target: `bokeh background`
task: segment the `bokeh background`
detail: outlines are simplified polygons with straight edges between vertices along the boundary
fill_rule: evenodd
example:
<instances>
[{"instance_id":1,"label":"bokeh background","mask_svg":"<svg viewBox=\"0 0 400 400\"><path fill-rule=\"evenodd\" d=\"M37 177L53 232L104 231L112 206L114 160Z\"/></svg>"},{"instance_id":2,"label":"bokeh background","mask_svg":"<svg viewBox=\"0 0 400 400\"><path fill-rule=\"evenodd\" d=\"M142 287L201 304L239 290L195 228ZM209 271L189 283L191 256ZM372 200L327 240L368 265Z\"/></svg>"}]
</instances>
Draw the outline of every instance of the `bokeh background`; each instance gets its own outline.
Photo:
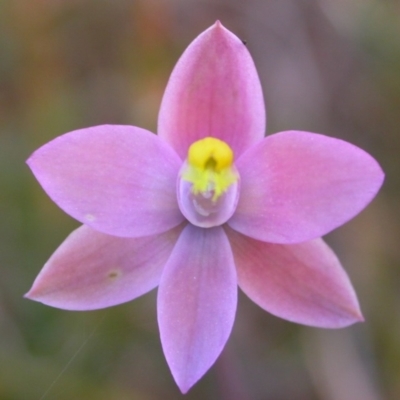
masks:
<instances>
[{"instance_id":1,"label":"bokeh background","mask_svg":"<svg viewBox=\"0 0 400 400\"><path fill-rule=\"evenodd\" d=\"M117 400L195 399L252 400L396 400L400 398L400 65L400 2L391 0L28 0L0 0L0 400L78 399ZM349 328L333 331L300 326L276 318L263 311L241 294L234 329L224 352L204 378L185 396L181 395L172 379L162 353L156 320L156 291L124 305L94 312L70 312L54 309L22 298L47 258L77 224L48 199L25 165L25 159L39 146L61 134L78 128L106 123L137 125L155 131L161 97L174 64L187 45L217 19L245 41L257 65L263 87L268 111L268 133L289 129L313 131L341 138L362 147L379 160L387 175L383 190L368 208L352 221L325 238L338 254L358 293L366 322Z\"/></svg>"}]
</instances>

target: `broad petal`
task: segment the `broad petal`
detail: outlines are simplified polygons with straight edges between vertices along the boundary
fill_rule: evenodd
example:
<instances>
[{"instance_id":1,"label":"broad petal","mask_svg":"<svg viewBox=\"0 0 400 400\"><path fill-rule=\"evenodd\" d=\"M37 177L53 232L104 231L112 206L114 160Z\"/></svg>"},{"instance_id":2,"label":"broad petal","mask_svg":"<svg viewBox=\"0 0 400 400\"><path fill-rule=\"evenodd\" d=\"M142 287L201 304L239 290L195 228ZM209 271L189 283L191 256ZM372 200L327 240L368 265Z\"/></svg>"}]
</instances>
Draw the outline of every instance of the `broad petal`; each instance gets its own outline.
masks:
<instances>
[{"instance_id":1,"label":"broad petal","mask_svg":"<svg viewBox=\"0 0 400 400\"><path fill-rule=\"evenodd\" d=\"M178 207L176 196L176 181L181 162L173 150L155 135L143 129L129 126L104 125L70 132L57 138L43 146L33 154L27 162L38 180L46 192L63 210L81 222L104 233L118 236L137 237L164 232L178 225L183 219Z\"/></svg>"},{"instance_id":2,"label":"broad petal","mask_svg":"<svg viewBox=\"0 0 400 400\"><path fill-rule=\"evenodd\" d=\"M156 287L159 283L163 268L182 229L181 225L165 233L141 238L124 238L107 235L96 231L89 227L83 225L72 233L54 253L37 277L32 287L25 297L58 308L72 310L88 310L104 308L126 302L138 297Z\"/></svg>"},{"instance_id":3,"label":"broad petal","mask_svg":"<svg viewBox=\"0 0 400 400\"><path fill-rule=\"evenodd\" d=\"M252 239L226 227L227 233L231 244L237 269L239 286L254 302L267 311L279 317L302 324L327 328L337 328L344 327L363 320L356 295L348 277L332 250L320 239L298 244L287 245L266 243Z\"/></svg>"},{"instance_id":4,"label":"broad petal","mask_svg":"<svg viewBox=\"0 0 400 400\"><path fill-rule=\"evenodd\" d=\"M341 140L306 132L288 131L270 136L251 148L238 160L237 165L241 178L241 190L239 202L235 213L228 223L234 229L248 236L268 242L281 243L296 243L320 237L346 222L360 212L374 197L382 184L384 175L378 163L368 154L356 146Z\"/></svg>"},{"instance_id":5,"label":"broad petal","mask_svg":"<svg viewBox=\"0 0 400 400\"><path fill-rule=\"evenodd\" d=\"M175 380L183 393L187 392L192 385L209 369L221 352L230 334L234 322L237 300L237 288L236 273L232 253L227 237L221 227L205 229L187 225L180 237L165 267L161 280L158 295L158 319L163 349L168 363Z\"/></svg>"},{"instance_id":6,"label":"broad petal","mask_svg":"<svg viewBox=\"0 0 400 400\"><path fill-rule=\"evenodd\" d=\"M265 109L260 82L252 59L246 47L240 39L217 22L193 41L182 55L172 73L163 98L159 116L158 129L159 136L168 141L184 160L187 156L188 147L194 142L202 138L210 136L226 141L231 147L237 157L249 146L263 138L265 133Z\"/></svg>"}]
</instances>

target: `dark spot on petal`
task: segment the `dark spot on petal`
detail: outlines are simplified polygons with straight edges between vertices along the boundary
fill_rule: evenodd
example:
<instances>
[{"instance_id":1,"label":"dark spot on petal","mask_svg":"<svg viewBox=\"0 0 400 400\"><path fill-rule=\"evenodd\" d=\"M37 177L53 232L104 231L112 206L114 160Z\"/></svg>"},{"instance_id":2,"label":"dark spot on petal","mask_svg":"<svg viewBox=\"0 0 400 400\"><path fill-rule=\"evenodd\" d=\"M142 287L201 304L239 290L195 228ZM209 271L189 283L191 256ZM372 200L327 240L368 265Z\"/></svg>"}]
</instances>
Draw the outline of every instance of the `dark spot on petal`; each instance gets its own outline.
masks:
<instances>
[{"instance_id":1,"label":"dark spot on petal","mask_svg":"<svg viewBox=\"0 0 400 400\"><path fill-rule=\"evenodd\" d=\"M109 279L113 281L119 278L122 274L122 272L121 271L117 269L112 269L114 270L110 270L107 275L108 279Z\"/></svg>"}]
</instances>

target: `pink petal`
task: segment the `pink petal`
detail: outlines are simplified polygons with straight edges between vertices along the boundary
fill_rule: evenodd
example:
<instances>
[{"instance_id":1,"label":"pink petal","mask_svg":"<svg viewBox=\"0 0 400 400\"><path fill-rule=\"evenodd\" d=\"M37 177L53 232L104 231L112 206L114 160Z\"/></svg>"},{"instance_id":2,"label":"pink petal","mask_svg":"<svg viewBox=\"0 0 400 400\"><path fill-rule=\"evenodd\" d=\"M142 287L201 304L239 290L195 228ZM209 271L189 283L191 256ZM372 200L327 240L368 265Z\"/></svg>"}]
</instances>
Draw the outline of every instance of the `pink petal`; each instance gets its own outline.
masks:
<instances>
[{"instance_id":1,"label":"pink petal","mask_svg":"<svg viewBox=\"0 0 400 400\"><path fill-rule=\"evenodd\" d=\"M265 133L265 110L261 86L253 61L246 47L240 39L217 22L193 41L182 55L171 75L163 99L160 111L158 132L159 136L168 141L184 160L187 156L188 147L195 141L207 136L215 137L226 141L232 148L237 157L249 146L262 139Z\"/></svg>"},{"instance_id":2,"label":"pink petal","mask_svg":"<svg viewBox=\"0 0 400 400\"><path fill-rule=\"evenodd\" d=\"M87 310L104 308L132 300L151 290L158 285L162 270L182 229L178 227L162 234L140 238L124 238L107 235L96 231L86 226L82 226L71 234L55 252L40 272L31 289L25 296L32 299L54 307L71 310Z\"/></svg>"},{"instance_id":3,"label":"pink petal","mask_svg":"<svg viewBox=\"0 0 400 400\"><path fill-rule=\"evenodd\" d=\"M236 273L231 248L222 227L203 229L187 225L180 237L165 267L161 280L158 295L158 319L163 349L168 363L175 380L183 393L187 392L192 385L199 380L215 361L221 352L230 334L234 321L237 299L237 288Z\"/></svg>"},{"instance_id":4,"label":"pink petal","mask_svg":"<svg viewBox=\"0 0 400 400\"><path fill-rule=\"evenodd\" d=\"M173 150L155 135L143 129L129 126L103 125L74 131L56 138L36 151L28 161L29 166L48 195L66 212L81 222L101 232L118 236L139 237L164 232L178 225L183 219L178 207L176 196L176 181L181 162Z\"/></svg>"},{"instance_id":5,"label":"pink petal","mask_svg":"<svg viewBox=\"0 0 400 400\"><path fill-rule=\"evenodd\" d=\"M322 135L305 132L289 131L270 136L251 148L238 160L237 165L241 178L241 194L235 214L228 222L231 227L248 236L268 242L283 243L296 243L322 236L351 219L363 209L375 196L383 181L384 175L379 165L369 154L349 143Z\"/></svg>"},{"instance_id":6,"label":"pink petal","mask_svg":"<svg viewBox=\"0 0 400 400\"><path fill-rule=\"evenodd\" d=\"M267 311L279 317L302 324L327 328L337 328L346 326L363 320L355 292L348 278L339 261L331 249L320 239L298 244L286 245L266 243L252 239L232 230L227 228L227 233L231 243L237 269L239 286L254 302Z\"/></svg>"}]
</instances>

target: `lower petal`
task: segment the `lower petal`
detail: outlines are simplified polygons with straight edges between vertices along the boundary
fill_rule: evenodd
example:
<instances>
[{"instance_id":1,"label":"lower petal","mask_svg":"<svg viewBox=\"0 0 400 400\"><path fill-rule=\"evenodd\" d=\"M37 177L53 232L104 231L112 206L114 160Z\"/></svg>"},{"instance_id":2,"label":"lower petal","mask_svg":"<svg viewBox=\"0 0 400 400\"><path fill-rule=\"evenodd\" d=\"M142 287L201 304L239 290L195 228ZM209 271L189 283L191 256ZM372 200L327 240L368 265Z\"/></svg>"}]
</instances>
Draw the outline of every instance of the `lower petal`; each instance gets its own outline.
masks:
<instances>
[{"instance_id":1,"label":"lower petal","mask_svg":"<svg viewBox=\"0 0 400 400\"><path fill-rule=\"evenodd\" d=\"M326 328L337 328L344 327L363 320L356 295L348 277L334 253L321 238L312 241L290 245L271 244L255 240L227 228L227 232L231 243L237 269L239 286L254 302L267 311L279 317L302 324Z\"/></svg>"},{"instance_id":2,"label":"lower petal","mask_svg":"<svg viewBox=\"0 0 400 400\"><path fill-rule=\"evenodd\" d=\"M197 382L212 365L220 354L230 334L233 324L236 310L237 298L237 286L236 273L232 253L229 242L222 228L218 227L206 229L198 228L188 224L183 231L165 267L160 284L158 295L158 319L163 349L168 363L175 380L183 393L187 392L193 384Z\"/></svg>"},{"instance_id":3,"label":"lower petal","mask_svg":"<svg viewBox=\"0 0 400 400\"><path fill-rule=\"evenodd\" d=\"M24 297L58 308L72 310L87 310L104 308L132 300L153 289L158 285L163 268L170 254L182 228L178 227L162 234L140 238L123 238L107 235L96 231L84 225L73 232L56 251L42 269L29 292Z\"/></svg>"}]
</instances>

